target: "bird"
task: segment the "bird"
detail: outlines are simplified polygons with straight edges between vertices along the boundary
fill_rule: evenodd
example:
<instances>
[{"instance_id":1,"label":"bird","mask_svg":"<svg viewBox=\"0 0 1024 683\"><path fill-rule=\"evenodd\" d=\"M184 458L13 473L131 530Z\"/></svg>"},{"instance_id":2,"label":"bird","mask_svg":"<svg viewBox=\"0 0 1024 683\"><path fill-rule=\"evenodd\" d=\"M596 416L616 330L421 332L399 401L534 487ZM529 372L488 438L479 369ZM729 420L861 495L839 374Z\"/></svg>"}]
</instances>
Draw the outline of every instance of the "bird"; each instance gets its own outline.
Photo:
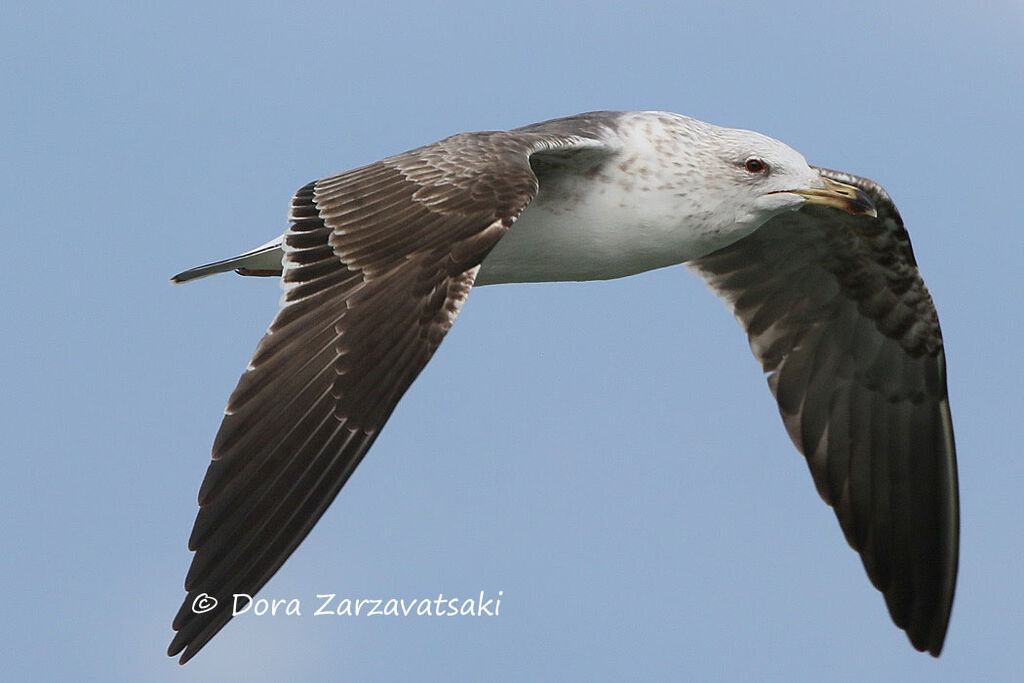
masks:
<instances>
[{"instance_id":1,"label":"bird","mask_svg":"<svg viewBox=\"0 0 1024 683\"><path fill-rule=\"evenodd\" d=\"M810 165L800 153L772 137L663 111L596 111L506 130L463 133L304 185L293 195L285 234L248 252L176 274L176 284L223 272L279 277L283 291L279 309L230 397L198 495L199 509L188 544L193 555L168 654L184 664L230 621L232 594L254 595L275 574L325 512L373 443L398 403L452 326L473 287L504 283L608 280L683 263L731 308L766 376L788 435L805 458L818 493L833 510L848 544L858 553L871 583L883 594L891 618L917 650L940 656L953 605L959 553L959 491L943 342L935 307L919 271L903 221L888 193L871 179Z\"/></svg>"}]
</instances>

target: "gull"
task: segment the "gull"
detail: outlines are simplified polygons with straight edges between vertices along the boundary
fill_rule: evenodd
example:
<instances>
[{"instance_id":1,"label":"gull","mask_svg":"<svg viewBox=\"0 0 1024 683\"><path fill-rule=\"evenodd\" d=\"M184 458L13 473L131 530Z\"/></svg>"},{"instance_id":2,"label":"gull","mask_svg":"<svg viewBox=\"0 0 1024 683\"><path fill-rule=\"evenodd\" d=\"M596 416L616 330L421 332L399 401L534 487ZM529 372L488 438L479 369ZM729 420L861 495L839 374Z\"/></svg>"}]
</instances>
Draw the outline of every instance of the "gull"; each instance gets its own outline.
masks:
<instances>
[{"instance_id":1,"label":"gull","mask_svg":"<svg viewBox=\"0 0 1024 683\"><path fill-rule=\"evenodd\" d=\"M959 535L958 484L942 339L935 307L921 277L900 215L884 188L862 177L812 166L793 148L756 132L720 127L670 112L590 112L513 129L461 134L302 186L291 199L290 226L281 237L238 256L185 271L171 278L178 283L221 272L281 277L281 307L230 397L199 494L200 507L189 542L193 555L168 654L187 663L231 618L231 595L257 593L291 555L338 494L385 424L396 405L439 346L474 286L503 283L606 280L684 263L733 309L765 374L789 436L806 459L819 495L833 508L848 543L858 552L871 583L883 594L892 619L918 650L940 655L949 622L957 574Z\"/></svg>"}]
</instances>

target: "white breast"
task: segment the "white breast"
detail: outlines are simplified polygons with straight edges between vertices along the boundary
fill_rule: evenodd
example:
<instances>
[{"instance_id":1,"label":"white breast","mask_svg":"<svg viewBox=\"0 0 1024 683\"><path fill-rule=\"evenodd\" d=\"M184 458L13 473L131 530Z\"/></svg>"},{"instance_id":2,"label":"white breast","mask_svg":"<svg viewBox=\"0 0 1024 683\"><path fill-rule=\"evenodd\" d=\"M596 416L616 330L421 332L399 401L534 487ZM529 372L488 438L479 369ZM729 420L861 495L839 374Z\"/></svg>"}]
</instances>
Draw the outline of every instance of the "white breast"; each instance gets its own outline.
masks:
<instances>
[{"instance_id":1,"label":"white breast","mask_svg":"<svg viewBox=\"0 0 1024 683\"><path fill-rule=\"evenodd\" d=\"M598 166L585 169L569 168L542 176L538 195L483 262L475 284L480 285L514 282L577 281L618 278L687 261L723 246L722 237L708 230L708 207L698 204L695 196L700 189L692 186L694 174L687 174L685 164L665 155L649 140L650 130L623 139L622 151L606 159Z\"/></svg>"}]
</instances>

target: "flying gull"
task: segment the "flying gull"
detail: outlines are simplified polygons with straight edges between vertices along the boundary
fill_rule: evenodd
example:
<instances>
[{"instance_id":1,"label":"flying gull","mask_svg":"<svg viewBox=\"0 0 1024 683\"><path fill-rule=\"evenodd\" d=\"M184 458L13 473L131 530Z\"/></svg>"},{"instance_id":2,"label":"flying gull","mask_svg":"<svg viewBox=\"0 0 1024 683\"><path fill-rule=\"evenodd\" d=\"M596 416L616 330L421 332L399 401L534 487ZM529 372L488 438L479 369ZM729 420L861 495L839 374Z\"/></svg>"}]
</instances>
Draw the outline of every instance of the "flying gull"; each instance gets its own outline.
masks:
<instances>
[{"instance_id":1,"label":"flying gull","mask_svg":"<svg viewBox=\"0 0 1024 683\"><path fill-rule=\"evenodd\" d=\"M833 508L848 542L859 553L872 584L883 593L891 616L917 649L940 655L953 601L958 559L958 486L942 339L934 304L920 276L902 219L885 190L871 180L809 165L801 154L775 139L666 112L593 112L504 131L466 133L305 185L291 199L290 226L282 237L236 257L185 271L172 279L179 283L219 272L280 276L284 292L280 309L231 395L199 494L200 509L188 545L194 553L168 653L188 662L230 619L232 593L256 594L303 540L356 468L407 389L441 343L474 285L520 282L605 280L686 262L734 310L777 400L786 431L806 458L818 493Z\"/></svg>"}]
</instances>

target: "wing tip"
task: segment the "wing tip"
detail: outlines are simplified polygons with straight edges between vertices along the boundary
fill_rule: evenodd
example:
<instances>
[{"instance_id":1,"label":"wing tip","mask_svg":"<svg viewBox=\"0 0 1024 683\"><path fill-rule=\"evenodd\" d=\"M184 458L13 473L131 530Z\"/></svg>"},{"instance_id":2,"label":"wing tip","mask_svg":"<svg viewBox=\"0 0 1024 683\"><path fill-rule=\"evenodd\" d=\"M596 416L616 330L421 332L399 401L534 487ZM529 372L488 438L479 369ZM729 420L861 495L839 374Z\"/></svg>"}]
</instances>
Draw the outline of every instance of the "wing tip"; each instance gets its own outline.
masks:
<instances>
[{"instance_id":1,"label":"wing tip","mask_svg":"<svg viewBox=\"0 0 1024 683\"><path fill-rule=\"evenodd\" d=\"M907 634L913 647L920 652L928 654L938 660L943 650L948 622L942 626L940 633L932 633L934 626L923 628L923 634L917 638L909 626L907 629Z\"/></svg>"},{"instance_id":2,"label":"wing tip","mask_svg":"<svg viewBox=\"0 0 1024 683\"><path fill-rule=\"evenodd\" d=\"M187 643L180 639L181 634L177 632L168 647L166 652L168 657L176 657L184 650L187 648ZM192 655L186 651L179 659L178 664L183 665Z\"/></svg>"},{"instance_id":3,"label":"wing tip","mask_svg":"<svg viewBox=\"0 0 1024 683\"><path fill-rule=\"evenodd\" d=\"M951 617L952 595L946 594L939 604L934 605L934 609L917 614L908 615L899 620L890 608L890 615L897 627L904 631L913 648L920 652L929 654L938 659L942 653Z\"/></svg>"},{"instance_id":4,"label":"wing tip","mask_svg":"<svg viewBox=\"0 0 1024 683\"><path fill-rule=\"evenodd\" d=\"M215 622L204 622L198 630L183 627L175 627L176 632L167 649L167 655L172 658L179 655L178 664L183 665L197 655L215 634L219 632L227 621L211 629Z\"/></svg>"},{"instance_id":5,"label":"wing tip","mask_svg":"<svg viewBox=\"0 0 1024 683\"><path fill-rule=\"evenodd\" d=\"M168 656L173 658L174 657L181 653L181 655L178 659L177 663L179 666L183 666L193 658L198 653L199 649L193 649L189 646L183 645L172 651L171 647L168 648Z\"/></svg>"}]
</instances>

